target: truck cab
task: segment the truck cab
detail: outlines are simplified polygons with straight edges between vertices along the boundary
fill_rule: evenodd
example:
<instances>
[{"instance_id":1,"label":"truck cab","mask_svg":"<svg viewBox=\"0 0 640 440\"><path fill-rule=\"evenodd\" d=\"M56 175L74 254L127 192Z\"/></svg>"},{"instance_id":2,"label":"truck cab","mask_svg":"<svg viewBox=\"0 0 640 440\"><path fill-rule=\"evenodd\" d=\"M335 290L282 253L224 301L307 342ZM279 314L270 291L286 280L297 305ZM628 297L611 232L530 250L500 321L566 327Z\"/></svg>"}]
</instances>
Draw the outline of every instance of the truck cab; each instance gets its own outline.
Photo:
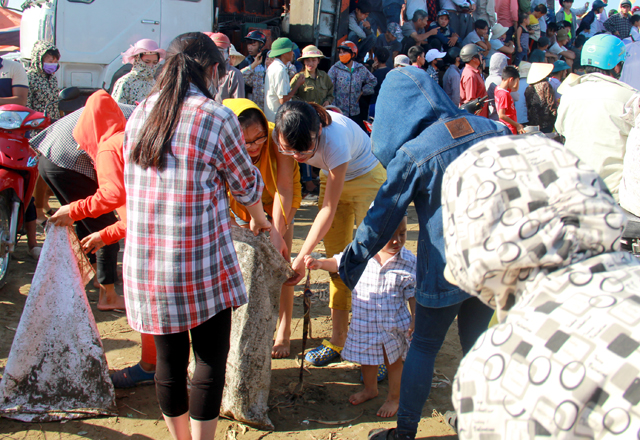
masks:
<instances>
[{"instance_id":1,"label":"truck cab","mask_svg":"<svg viewBox=\"0 0 640 440\"><path fill-rule=\"evenodd\" d=\"M30 0L23 12L20 41L21 57L26 64L30 63L31 50L37 40L46 40L56 45L61 54L60 67L57 76L61 87L75 86L88 92L101 88L110 90L117 72L123 68L121 54L137 41L146 38L154 40L165 49L174 37L186 32L199 31L206 32L212 30L214 21L214 0Z\"/></svg>"}]
</instances>

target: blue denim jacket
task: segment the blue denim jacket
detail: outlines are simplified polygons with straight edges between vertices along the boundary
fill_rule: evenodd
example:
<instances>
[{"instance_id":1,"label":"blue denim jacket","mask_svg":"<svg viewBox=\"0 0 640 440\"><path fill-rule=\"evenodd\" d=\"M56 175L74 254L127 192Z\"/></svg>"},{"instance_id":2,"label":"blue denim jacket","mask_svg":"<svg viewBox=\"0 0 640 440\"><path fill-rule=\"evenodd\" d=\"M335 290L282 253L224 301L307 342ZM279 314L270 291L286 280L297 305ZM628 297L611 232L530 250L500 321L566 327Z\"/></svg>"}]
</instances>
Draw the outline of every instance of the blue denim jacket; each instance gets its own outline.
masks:
<instances>
[{"instance_id":1,"label":"blue denim jacket","mask_svg":"<svg viewBox=\"0 0 640 440\"><path fill-rule=\"evenodd\" d=\"M441 199L442 177L447 166L470 146L490 137L510 134L510 130L503 125L458 109L439 86L421 69L408 67L392 70L387 76L380 91L372 135L373 152L387 170L387 180L378 192L373 206L358 229L354 241L348 245L341 260L340 276L351 290L358 281L367 263L391 238L411 202L415 205L420 226L418 244L416 301L423 306L435 308L450 306L469 298L468 294L444 280L445 259Z\"/></svg>"}]
</instances>

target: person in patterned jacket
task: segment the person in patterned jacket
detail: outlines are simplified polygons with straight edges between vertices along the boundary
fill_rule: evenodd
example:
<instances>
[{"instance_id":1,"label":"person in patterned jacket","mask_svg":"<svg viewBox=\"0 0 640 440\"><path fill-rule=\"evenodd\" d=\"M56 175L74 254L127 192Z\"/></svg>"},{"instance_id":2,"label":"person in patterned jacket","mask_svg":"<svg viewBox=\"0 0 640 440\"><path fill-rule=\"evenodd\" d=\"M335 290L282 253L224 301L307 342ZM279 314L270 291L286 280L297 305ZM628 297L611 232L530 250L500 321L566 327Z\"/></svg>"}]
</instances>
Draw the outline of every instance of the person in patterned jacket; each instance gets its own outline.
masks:
<instances>
[{"instance_id":1,"label":"person in patterned jacket","mask_svg":"<svg viewBox=\"0 0 640 440\"><path fill-rule=\"evenodd\" d=\"M452 387L452 401L457 414L457 431L460 440L501 439L635 439L640 429L638 378L640 327L638 316L640 288L640 265L633 255L621 249L620 240L627 221L626 216L597 172L561 144L536 136L493 137L473 146L448 166L442 183L442 213L444 221L445 256L450 280L497 311L498 324L485 331L461 362Z\"/></svg>"},{"instance_id":2,"label":"person in patterned jacket","mask_svg":"<svg viewBox=\"0 0 640 440\"><path fill-rule=\"evenodd\" d=\"M366 116L361 114L359 102L362 95L372 95L377 84L377 80L373 74L363 65L355 61L358 51L357 45L350 41L345 41L338 46L339 61L330 68L328 74L334 86L334 104L347 116L365 130L363 121Z\"/></svg>"}]
</instances>

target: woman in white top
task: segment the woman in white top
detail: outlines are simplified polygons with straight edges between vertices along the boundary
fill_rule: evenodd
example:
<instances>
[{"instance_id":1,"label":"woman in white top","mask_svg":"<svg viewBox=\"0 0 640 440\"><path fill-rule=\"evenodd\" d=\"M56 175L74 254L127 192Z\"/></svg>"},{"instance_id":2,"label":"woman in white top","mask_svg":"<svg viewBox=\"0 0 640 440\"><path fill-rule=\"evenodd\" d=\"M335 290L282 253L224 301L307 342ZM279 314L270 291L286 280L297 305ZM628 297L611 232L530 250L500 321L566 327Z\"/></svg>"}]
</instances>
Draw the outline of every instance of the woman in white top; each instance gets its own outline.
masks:
<instances>
[{"instance_id":1,"label":"woman in white top","mask_svg":"<svg viewBox=\"0 0 640 440\"><path fill-rule=\"evenodd\" d=\"M354 122L341 114L327 110L317 104L298 101L288 101L277 112L273 135L281 154L292 156L297 161L322 169L320 192L318 201L319 211L300 251L292 265L298 276L292 282L297 283L304 275L305 270L304 257L310 254L323 237L327 257L338 254L352 241L354 225L358 226L365 216L380 187L386 179L386 171L372 153L370 140L366 133ZM330 341L325 340L321 346L307 353L306 360L317 366L325 365L340 354L346 340L351 299L351 293L341 280L338 274L332 274L330 288L330 307L332 311L333 333Z\"/></svg>"}]
</instances>

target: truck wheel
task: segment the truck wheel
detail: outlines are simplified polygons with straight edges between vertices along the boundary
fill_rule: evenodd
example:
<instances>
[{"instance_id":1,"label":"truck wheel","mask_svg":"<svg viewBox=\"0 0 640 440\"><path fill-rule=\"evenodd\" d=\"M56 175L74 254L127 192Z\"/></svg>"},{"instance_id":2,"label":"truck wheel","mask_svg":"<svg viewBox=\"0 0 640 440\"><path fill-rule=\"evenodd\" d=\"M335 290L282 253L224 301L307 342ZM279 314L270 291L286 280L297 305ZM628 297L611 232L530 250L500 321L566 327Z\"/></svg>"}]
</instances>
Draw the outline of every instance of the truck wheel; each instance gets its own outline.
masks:
<instances>
[{"instance_id":1,"label":"truck wheel","mask_svg":"<svg viewBox=\"0 0 640 440\"><path fill-rule=\"evenodd\" d=\"M8 271L10 256L8 242L11 239L10 234L10 223L11 211L4 193L0 198L0 282L4 279Z\"/></svg>"}]
</instances>

